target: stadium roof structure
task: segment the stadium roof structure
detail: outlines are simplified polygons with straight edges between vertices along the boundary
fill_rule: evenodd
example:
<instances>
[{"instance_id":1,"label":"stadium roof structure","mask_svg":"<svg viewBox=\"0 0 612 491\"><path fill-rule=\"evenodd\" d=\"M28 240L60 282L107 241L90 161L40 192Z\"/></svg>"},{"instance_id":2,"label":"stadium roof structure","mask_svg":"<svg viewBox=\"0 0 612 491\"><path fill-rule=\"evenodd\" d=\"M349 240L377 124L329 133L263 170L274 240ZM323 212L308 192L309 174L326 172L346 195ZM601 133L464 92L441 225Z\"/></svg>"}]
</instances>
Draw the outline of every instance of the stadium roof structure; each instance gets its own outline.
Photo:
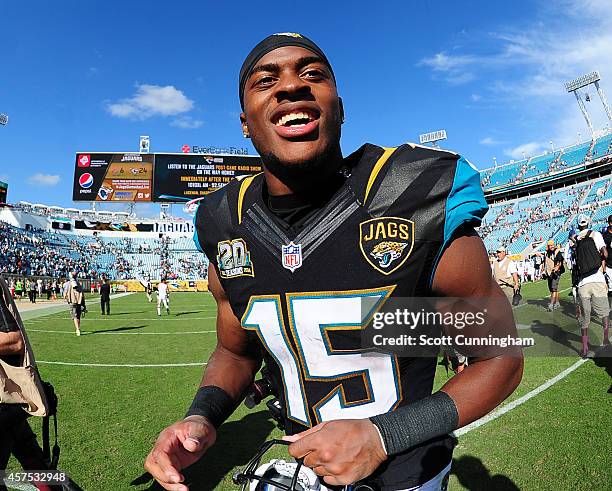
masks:
<instances>
[{"instance_id":1,"label":"stadium roof structure","mask_svg":"<svg viewBox=\"0 0 612 491\"><path fill-rule=\"evenodd\" d=\"M612 132L608 129L597 133L597 138L581 142L517 161L511 161L505 164L480 171L481 181L487 197L496 200L523 196L542 191L542 187L547 187L554 183L563 185L567 182L580 182L586 178L590 178L612 172Z\"/></svg>"},{"instance_id":2,"label":"stadium roof structure","mask_svg":"<svg viewBox=\"0 0 612 491\"><path fill-rule=\"evenodd\" d=\"M69 218L104 222L121 221L132 221L142 223L182 223L191 221L181 217L173 217L169 216L163 219L150 217L134 217L129 213L121 211L79 209L70 207L66 208L61 206L32 203L25 201L20 201L15 205L7 205L20 211L43 215L52 215L56 218L62 216Z\"/></svg>"}]
</instances>

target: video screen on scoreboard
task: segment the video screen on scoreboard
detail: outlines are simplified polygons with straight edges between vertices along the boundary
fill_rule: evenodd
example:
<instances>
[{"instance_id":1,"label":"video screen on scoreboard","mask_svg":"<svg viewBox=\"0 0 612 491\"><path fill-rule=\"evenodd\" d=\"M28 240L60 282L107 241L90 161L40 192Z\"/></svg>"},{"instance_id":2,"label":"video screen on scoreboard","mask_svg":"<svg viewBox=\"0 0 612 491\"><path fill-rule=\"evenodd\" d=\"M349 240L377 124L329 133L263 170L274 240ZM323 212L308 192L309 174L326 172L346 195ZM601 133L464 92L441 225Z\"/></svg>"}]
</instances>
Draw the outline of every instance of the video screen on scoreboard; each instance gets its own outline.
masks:
<instances>
[{"instance_id":1,"label":"video screen on scoreboard","mask_svg":"<svg viewBox=\"0 0 612 491\"><path fill-rule=\"evenodd\" d=\"M178 202L199 198L225 185L233 178L244 175L250 175L261 172L261 159L255 156L178 154L155 154L153 202Z\"/></svg>"},{"instance_id":2,"label":"video screen on scoreboard","mask_svg":"<svg viewBox=\"0 0 612 491\"><path fill-rule=\"evenodd\" d=\"M153 154L126 153L76 153L73 189L73 201L140 202L147 202L152 200L153 163L154 159Z\"/></svg>"},{"instance_id":3,"label":"video screen on scoreboard","mask_svg":"<svg viewBox=\"0 0 612 491\"><path fill-rule=\"evenodd\" d=\"M4 203L3 204L7 202L7 198L8 184L5 183L0 181L0 203Z\"/></svg>"}]
</instances>

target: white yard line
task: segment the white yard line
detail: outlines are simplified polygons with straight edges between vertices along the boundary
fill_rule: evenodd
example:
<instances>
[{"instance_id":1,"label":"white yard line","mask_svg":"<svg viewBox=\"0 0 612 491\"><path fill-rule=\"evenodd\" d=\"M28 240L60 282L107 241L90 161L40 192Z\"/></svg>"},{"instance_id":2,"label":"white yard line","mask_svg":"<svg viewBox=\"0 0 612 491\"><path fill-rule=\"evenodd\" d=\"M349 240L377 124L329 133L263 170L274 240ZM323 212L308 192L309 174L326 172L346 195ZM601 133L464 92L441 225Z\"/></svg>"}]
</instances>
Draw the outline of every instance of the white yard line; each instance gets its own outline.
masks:
<instances>
[{"instance_id":1,"label":"white yard line","mask_svg":"<svg viewBox=\"0 0 612 491\"><path fill-rule=\"evenodd\" d=\"M0 480L0 483L4 483L10 491L16 490L14 491L38 491L38 488L31 484L26 482L17 482L13 483L7 479L3 479L5 480ZM18 473L23 471L14 471ZM22 472L27 472L26 470Z\"/></svg>"},{"instance_id":2,"label":"white yard line","mask_svg":"<svg viewBox=\"0 0 612 491\"><path fill-rule=\"evenodd\" d=\"M127 322L136 321L152 321L156 322L165 321L184 321L205 320L216 319L216 316L199 317L179 318L165 315L160 318L134 318L130 317L124 320ZM90 323L88 322L109 321L121 321L124 316L117 316L113 317L111 313L111 316L107 318L96 318L94 319L87 317L87 315L81 317L81 322ZM28 322L32 324L36 322L48 322L48 319L33 319ZM55 317L54 320L73 320L69 317ZM26 328L27 332L31 330Z\"/></svg>"},{"instance_id":3,"label":"white yard line","mask_svg":"<svg viewBox=\"0 0 612 491\"><path fill-rule=\"evenodd\" d=\"M24 321L30 321L37 318L46 316L60 312L69 310L68 305L62 301L58 301L51 304L33 304L16 302L17 309L19 310L21 316ZM132 292L125 292L127 293L122 293L111 295L111 299L115 299L127 296L132 295ZM31 308L32 305L35 308Z\"/></svg>"},{"instance_id":4,"label":"white yard line","mask_svg":"<svg viewBox=\"0 0 612 491\"><path fill-rule=\"evenodd\" d=\"M165 364L113 364L91 363L79 363L55 361L49 361L37 360L36 363L38 364L61 365L70 366L93 367L117 367L138 368L161 367L178 367L199 366L203 366L207 364L206 362L183 363Z\"/></svg>"},{"instance_id":5,"label":"white yard line","mask_svg":"<svg viewBox=\"0 0 612 491\"><path fill-rule=\"evenodd\" d=\"M80 330L84 334L114 335L176 335L193 334L216 333L216 330L193 331L181 332L104 332L88 331ZM75 331L73 330L70 331L58 330L27 329L27 332L42 332L46 333L67 334L75 335Z\"/></svg>"},{"instance_id":6,"label":"white yard line","mask_svg":"<svg viewBox=\"0 0 612 491\"><path fill-rule=\"evenodd\" d=\"M455 431L454 435L458 437L467 433L470 431L498 418L526 402L539 394L564 378L588 361L587 359L580 359L571 366L535 389L534 389L523 396L497 409L485 416Z\"/></svg>"}]
</instances>

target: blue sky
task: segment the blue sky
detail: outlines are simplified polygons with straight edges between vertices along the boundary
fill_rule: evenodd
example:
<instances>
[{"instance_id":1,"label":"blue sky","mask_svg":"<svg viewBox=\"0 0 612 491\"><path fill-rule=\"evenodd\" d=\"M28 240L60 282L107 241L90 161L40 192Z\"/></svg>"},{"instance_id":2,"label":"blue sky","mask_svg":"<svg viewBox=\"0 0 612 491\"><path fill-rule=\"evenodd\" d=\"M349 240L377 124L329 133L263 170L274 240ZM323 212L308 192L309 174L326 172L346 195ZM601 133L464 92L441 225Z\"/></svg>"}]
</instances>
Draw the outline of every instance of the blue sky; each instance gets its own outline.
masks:
<instances>
[{"instance_id":1,"label":"blue sky","mask_svg":"<svg viewBox=\"0 0 612 491\"><path fill-rule=\"evenodd\" d=\"M526 1L504 2L478 1L318 2L233 2L89 1L4 1L0 11L0 111L9 114L9 125L0 128L0 179L9 182L9 201L24 200L71 207L72 174L75 151L137 151L139 134L150 135L153 152L179 152L182 145L252 146L242 138L238 119L237 74L244 56L260 39L273 32L298 31L317 41L332 62L346 110L342 147L346 155L366 141L388 146L417 140L419 133L445 128L450 139L442 145L462 154L480 168L491 166L494 155L500 163L547 149L576 141L578 130L586 137L587 129L574 98L563 90L562 82L592 70L600 70L607 95L612 98L612 12L608 0ZM598 129L607 121L597 97L588 106ZM142 213L153 213L157 208L143 204Z\"/></svg>"}]
</instances>

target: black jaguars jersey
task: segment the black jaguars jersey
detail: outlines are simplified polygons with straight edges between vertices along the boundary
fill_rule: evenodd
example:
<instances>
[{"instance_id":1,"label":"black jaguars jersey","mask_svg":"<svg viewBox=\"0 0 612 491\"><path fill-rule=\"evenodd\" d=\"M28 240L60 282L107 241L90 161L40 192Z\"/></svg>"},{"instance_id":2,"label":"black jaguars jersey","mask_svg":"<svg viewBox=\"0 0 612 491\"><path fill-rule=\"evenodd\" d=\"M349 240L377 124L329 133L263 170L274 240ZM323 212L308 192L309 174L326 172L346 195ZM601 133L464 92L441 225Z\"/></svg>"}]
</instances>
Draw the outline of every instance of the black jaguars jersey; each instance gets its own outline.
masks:
<instances>
[{"instance_id":1,"label":"black jaguars jersey","mask_svg":"<svg viewBox=\"0 0 612 491\"><path fill-rule=\"evenodd\" d=\"M269 210L265 198L265 181L262 174L235 180L202 200L195 218L197 244L213 264L233 310L245 330L262 348L286 412L286 428L290 435L327 420L365 418L394 410L431 394L436 366L436 358L409 358L392 355L361 356L361 330L364 302L374 310L390 297L428 296L438 259L456 231L466 224L478 225L487 210L477 170L457 154L409 144L389 149L367 144L345 160L348 177L329 200L305 218L299 228L286 226ZM383 490L404 489L429 480L450 462L452 450L450 437L438 438L388 459L374 475Z\"/></svg>"}]
</instances>

